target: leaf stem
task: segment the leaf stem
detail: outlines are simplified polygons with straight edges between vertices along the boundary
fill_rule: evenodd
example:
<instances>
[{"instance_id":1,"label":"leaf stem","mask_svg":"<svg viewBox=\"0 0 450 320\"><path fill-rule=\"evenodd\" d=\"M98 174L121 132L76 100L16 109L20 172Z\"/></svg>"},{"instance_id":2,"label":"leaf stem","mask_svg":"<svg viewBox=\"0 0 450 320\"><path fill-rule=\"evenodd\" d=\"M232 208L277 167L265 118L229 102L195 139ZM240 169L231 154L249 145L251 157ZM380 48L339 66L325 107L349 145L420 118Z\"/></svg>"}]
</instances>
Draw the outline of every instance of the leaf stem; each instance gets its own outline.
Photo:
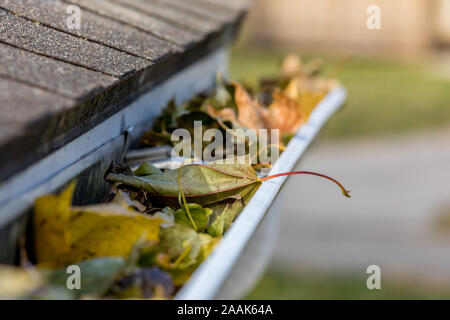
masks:
<instances>
[{"instance_id":1,"label":"leaf stem","mask_svg":"<svg viewBox=\"0 0 450 320\"><path fill-rule=\"evenodd\" d=\"M191 243L188 243L186 246L185 250L182 253L176 260L172 265L173 268L177 268L184 260L188 255L193 247Z\"/></svg>"},{"instance_id":2,"label":"leaf stem","mask_svg":"<svg viewBox=\"0 0 450 320\"><path fill-rule=\"evenodd\" d=\"M333 182L338 185L342 192L344 196L348 197L346 198L351 198L350 194L350 190L348 190L338 181L328 176L318 173L307 171L294 171L296 172L291 172L278 174L258 179L258 180L262 182L265 181L280 177L292 175L299 175L303 174L308 175L312 175L324 178Z\"/></svg>"},{"instance_id":3,"label":"leaf stem","mask_svg":"<svg viewBox=\"0 0 450 320\"><path fill-rule=\"evenodd\" d=\"M183 203L184 206L189 219L192 224L195 231L197 231L197 226L190 212L189 207L187 203L183 189L181 185L181 170L184 166L184 164L178 168L178 172L177 181L179 190Z\"/></svg>"}]
</instances>

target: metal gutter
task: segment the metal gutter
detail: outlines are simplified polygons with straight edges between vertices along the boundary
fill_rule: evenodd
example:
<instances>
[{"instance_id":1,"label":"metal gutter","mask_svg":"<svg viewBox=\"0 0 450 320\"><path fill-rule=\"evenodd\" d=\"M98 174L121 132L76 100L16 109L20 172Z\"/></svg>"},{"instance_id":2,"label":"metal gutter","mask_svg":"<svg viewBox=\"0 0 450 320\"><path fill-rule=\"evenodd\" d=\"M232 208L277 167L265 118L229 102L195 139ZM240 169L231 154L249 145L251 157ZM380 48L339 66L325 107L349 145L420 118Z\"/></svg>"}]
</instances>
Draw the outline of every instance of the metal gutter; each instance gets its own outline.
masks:
<instances>
[{"instance_id":1,"label":"metal gutter","mask_svg":"<svg viewBox=\"0 0 450 320\"><path fill-rule=\"evenodd\" d=\"M258 228L265 218L287 178L281 177L264 183L256 193L210 256L203 262L176 296L177 300L204 300L217 298L221 290ZM302 126L296 135L290 142L272 169L270 175L291 171L300 159L325 123L344 103L347 95L344 87L338 87L330 92L319 104L311 115L307 123Z\"/></svg>"}]
</instances>

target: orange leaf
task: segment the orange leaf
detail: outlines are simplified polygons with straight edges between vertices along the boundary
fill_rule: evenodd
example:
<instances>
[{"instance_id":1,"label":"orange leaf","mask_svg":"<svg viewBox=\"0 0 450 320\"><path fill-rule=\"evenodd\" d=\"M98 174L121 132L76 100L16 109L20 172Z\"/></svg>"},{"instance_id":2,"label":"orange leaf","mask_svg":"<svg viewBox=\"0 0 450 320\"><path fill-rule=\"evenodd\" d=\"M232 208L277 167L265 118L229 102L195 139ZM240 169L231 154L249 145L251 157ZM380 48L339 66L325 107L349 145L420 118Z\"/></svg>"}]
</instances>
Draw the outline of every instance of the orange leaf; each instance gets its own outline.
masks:
<instances>
[{"instance_id":1,"label":"orange leaf","mask_svg":"<svg viewBox=\"0 0 450 320\"><path fill-rule=\"evenodd\" d=\"M260 107L256 101L254 101L250 95L241 84L234 82L233 84L235 87L235 100L238 110L238 122L242 125L248 128L253 129L262 129L269 128L267 119L269 115L267 110Z\"/></svg>"},{"instance_id":2,"label":"orange leaf","mask_svg":"<svg viewBox=\"0 0 450 320\"><path fill-rule=\"evenodd\" d=\"M286 94L278 92L273 93L274 100L269 108L270 116L270 124L271 128L275 128L280 130L280 136L287 133L295 133L304 122L305 118L301 112L297 100L289 98Z\"/></svg>"}]
</instances>

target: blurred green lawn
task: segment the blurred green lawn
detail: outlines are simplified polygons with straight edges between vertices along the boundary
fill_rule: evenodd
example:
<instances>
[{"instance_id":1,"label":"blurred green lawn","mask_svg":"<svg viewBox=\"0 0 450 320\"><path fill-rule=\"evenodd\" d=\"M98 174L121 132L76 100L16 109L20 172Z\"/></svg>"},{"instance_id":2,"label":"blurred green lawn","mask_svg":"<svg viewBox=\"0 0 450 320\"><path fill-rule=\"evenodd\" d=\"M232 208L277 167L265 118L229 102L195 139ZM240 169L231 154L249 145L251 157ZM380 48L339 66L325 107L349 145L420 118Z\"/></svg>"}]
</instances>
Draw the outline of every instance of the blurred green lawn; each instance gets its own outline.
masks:
<instances>
[{"instance_id":1,"label":"blurred green lawn","mask_svg":"<svg viewBox=\"0 0 450 320\"><path fill-rule=\"evenodd\" d=\"M414 130L445 126L450 125L450 78L444 78L430 71L427 63L403 62L399 60L392 60L377 58L354 57L349 59L343 64L346 59L338 56L309 55L302 55L306 60L310 57L320 56L325 61L324 74L331 74L342 65L337 75L338 79L344 84L348 91L348 101L345 108L334 117L324 130L323 134L326 139L337 139L351 137L360 137L372 135L378 136ZM236 80L255 79L260 76L273 74L278 71L280 63L287 52L280 51L239 48L233 51L231 63L231 77Z\"/></svg>"},{"instance_id":2,"label":"blurred green lawn","mask_svg":"<svg viewBox=\"0 0 450 320\"><path fill-rule=\"evenodd\" d=\"M338 73L338 77L348 90L348 101L345 108L334 117L323 131L322 136L327 140L371 136L384 136L396 133L406 133L414 130L429 129L450 125L450 79L442 78L431 71L428 63L408 62L378 58L358 57L349 59ZM450 290L409 285L398 281L383 281L381 291L369 291L365 285L367 279L350 275L329 275L317 273L289 273L271 270L267 273L254 291L249 294L249 299L395 299L450 298ZM282 58L289 52L240 48L233 51L231 66L231 77L236 80L254 80L261 76L277 73ZM335 56L309 55L304 58L319 56L326 62L324 70L325 74L332 74L345 59Z\"/></svg>"},{"instance_id":3,"label":"blurred green lawn","mask_svg":"<svg viewBox=\"0 0 450 320\"><path fill-rule=\"evenodd\" d=\"M444 288L431 287L420 283L413 283L398 280L382 278L381 286L381 290L368 290L366 286L366 278L357 275L347 274L329 275L331 274L313 272L309 273L304 272L300 273L293 273L270 270L263 278L257 286L245 299L263 300L270 299L280 300L327 299L337 299L341 300L352 299L450 299L450 289Z\"/></svg>"}]
</instances>

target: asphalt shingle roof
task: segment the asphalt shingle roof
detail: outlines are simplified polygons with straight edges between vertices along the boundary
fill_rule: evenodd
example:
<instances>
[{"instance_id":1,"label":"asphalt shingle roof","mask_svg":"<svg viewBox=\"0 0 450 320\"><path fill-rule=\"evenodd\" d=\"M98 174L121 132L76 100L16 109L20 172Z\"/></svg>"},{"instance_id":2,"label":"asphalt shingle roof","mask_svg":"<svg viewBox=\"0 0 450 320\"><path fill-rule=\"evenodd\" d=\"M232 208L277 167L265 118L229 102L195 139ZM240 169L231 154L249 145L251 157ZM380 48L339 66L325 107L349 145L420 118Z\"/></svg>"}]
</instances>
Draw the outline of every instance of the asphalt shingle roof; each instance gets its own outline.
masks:
<instances>
[{"instance_id":1,"label":"asphalt shingle roof","mask_svg":"<svg viewBox=\"0 0 450 320\"><path fill-rule=\"evenodd\" d=\"M13 162L15 170L19 170L47 155L62 145L74 139L116 112L148 89L217 48L231 42L247 8L244 0L81 0L0 0L0 113L0 182L15 173L10 167ZM69 29L67 25L67 8L71 5L77 5L81 10L81 29Z\"/></svg>"}]
</instances>

